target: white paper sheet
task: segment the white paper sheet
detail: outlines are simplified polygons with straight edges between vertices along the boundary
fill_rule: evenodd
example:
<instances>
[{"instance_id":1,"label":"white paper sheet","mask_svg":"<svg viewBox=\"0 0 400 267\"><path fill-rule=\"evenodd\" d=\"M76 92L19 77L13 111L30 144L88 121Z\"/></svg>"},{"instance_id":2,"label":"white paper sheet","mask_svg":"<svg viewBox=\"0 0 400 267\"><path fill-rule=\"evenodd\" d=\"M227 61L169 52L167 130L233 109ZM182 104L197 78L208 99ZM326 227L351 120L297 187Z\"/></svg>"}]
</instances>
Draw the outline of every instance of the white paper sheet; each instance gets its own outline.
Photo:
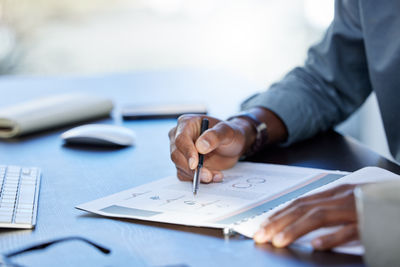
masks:
<instances>
[{"instance_id":1,"label":"white paper sheet","mask_svg":"<svg viewBox=\"0 0 400 267\"><path fill-rule=\"evenodd\" d=\"M376 182L388 180L400 179L400 176L383 169L375 167L366 167L335 181L320 187L305 194L308 195L332 188L341 184L355 184ZM266 220L273 213L289 204L291 202L288 202L264 214L234 227L235 231L243 235L251 238L258 229L261 223ZM334 227L330 227L317 230L306 235L296 241L296 244L304 246L311 247L311 240L316 237L334 232L338 228ZM362 255L364 251L363 247L361 246L359 242L354 242L335 248L334 251L344 253L358 255Z\"/></svg>"},{"instance_id":2,"label":"white paper sheet","mask_svg":"<svg viewBox=\"0 0 400 267\"><path fill-rule=\"evenodd\" d=\"M288 204L297 197L328 189L341 184L350 183L355 184L400 179L400 176L376 167L367 167L346 176L345 172L267 164L247 163L239 163L233 168L224 172L224 179L223 183L201 184L197 197L192 196L192 184L188 182L181 182L174 176L168 177L103 198L77 206L77 208L101 215L112 217L127 218L203 227L228 228L247 237L251 238L259 228L260 224L268 218L271 214ZM324 228L313 232L297 240L295 245L311 247L311 240L320 235L332 232L336 228ZM361 244L354 242L334 249L338 252L361 255L363 251Z\"/></svg>"},{"instance_id":3,"label":"white paper sheet","mask_svg":"<svg viewBox=\"0 0 400 267\"><path fill-rule=\"evenodd\" d=\"M251 163L238 163L235 167L224 172L224 181L220 183L201 184L198 195L194 197L192 193L192 182L180 182L175 176L162 179L118 193L113 195L80 205L77 208L105 216L137 219L177 224L222 228L228 227L233 228L246 221L273 208L282 202L286 202L309 190L320 186L333 179L337 179L344 176L345 172L267 164ZM258 229L258 225L254 229Z\"/></svg>"}]
</instances>

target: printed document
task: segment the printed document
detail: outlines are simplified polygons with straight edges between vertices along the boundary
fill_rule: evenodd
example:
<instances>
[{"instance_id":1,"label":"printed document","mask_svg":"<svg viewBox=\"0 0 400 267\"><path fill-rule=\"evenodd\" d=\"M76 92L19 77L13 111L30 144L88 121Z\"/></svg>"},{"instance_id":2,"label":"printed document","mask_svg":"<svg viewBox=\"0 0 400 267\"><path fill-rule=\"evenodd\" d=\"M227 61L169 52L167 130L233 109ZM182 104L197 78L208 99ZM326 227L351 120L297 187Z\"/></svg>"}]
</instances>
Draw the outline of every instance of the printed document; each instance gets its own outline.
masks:
<instances>
[{"instance_id":1,"label":"printed document","mask_svg":"<svg viewBox=\"0 0 400 267\"><path fill-rule=\"evenodd\" d=\"M264 221L274 212L288 204L292 200L304 195L327 189L340 184L370 182L387 179L392 179L398 176L382 169L374 167L365 168L350 175L346 172L268 164L254 163L238 163L235 167L224 172L224 179L222 183L201 184L197 196L192 196L192 182L181 182L174 176L168 177L146 184L77 206L78 209L109 217L127 218L192 226L219 228L236 232L251 238L259 228L260 224ZM334 228L316 230L295 242L303 246L310 246L310 240L318 234L325 234L334 230ZM350 244L346 246L338 247L335 251L353 254L362 254L362 247L357 244Z\"/></svg>"}]
</instances>

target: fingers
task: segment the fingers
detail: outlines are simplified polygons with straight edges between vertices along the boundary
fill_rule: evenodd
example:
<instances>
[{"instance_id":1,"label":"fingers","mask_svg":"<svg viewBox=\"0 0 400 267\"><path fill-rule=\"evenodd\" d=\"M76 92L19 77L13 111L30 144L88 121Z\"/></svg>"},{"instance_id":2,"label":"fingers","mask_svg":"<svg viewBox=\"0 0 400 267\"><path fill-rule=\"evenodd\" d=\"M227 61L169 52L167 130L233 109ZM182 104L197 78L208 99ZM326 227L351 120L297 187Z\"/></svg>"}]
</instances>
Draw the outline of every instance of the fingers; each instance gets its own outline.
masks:
<instances>
[{"instance_id":1,"label":"fingers","mask_svg":"<svg viewBox=\"0 0 400 267\"><path fill-rule=\"evenodd\" d=\"M353 223L357 220L356 215L353 191L355 185L344 185L330 190L306 197L300 199L294 202L279 213L272 216L264 223L254 237L255 242L260 243L264 243L270 241L276 246L283 247L288 245L299 237L318 228L325 226Z\"/></svg>"},{"instance_id":2,"label":"fingers","mask_svg":"<svg viewBox=\"0 0 400 267\"><path fill-rule=\"evenodd\" d=\"M355 222L355 212L351 210L331 207L320 207L312 210L298 220L291 224L282 231L273 237L272 244L277 247L286 247L300 237L308 233L321 227L329 225L330 226L344 223Z\"/></svg>"},{"instance_id":3,"label":"fingers","mask_svg":"<svg viewBox=\"0 0 400 267\"><path fill-rule=\"evenodd\" d=\"M201 117L185 116L181 116L178 120L178 124L175 130L175 134L170 135L170 143L174 142L175 145L181 152L185 157L187 159L189 168L193 170L197 167L198 161L198 152L193 142L198 138L199 133L199 129L201 121Z\"/></svg>"},{"instance_id":4,"label":"fingers","mask_svg":"<svg viewBox=\"0 0 400 267\"><path fill-rule=\"evenodd\" d=\"M200 136L196 141L195 145L200 154L206 154L212 151L223 145L228 145L234 140L235 132L227 123L223 122L219 122L213 127L209 129Z\"/></svg>"},{"instance_id":5,"label":"fingers","mask_svg":"<svg viewBox=\"0 0 400 267\"><path fill-rule=\"evenodd\" d=\"M197 167L198 161L198 155L197 150L192 139L191 140L190 136L178 129L175 136L175 145L183 155L185 159L186 161L187 159L187 166L192 170L193 170Z\"/></svg>"},{"instance_id":6,"label":"fingers","mask_svg":"<svg viewBox=\"0 0 400 267\"><path fill-rule=\"evenodd\" d=\"M350 184L343 184L345 185L340 185L331 189L327 190L314 194L300 198L295 200L290 204L284 208L278 211L268 218L272 219L284 213L293 208L308 202L315 201L316 201L317 204L321 199L326 199L342 193L350 192L351 193L355 186L356 185Z\"/></svg>"},{"instance_id":7,"label":"fingers","mask_svg":"<svg viewBox=\"0 0 400 267\"><path fill-rule=\"evenodd\" d=\"M190 169L187 162L185 157L180 150L176 149L175 145L171 144L170 148L171 150L170 157L171 155L171 160L175 163L177 171L177 177L182 181L189 181L193 180L194 175L195 171ZM218 171L210 171L207 167L202 167L199 176L202 183L219 182L223 181L223 176L222 172Z\"/></svg>"},{"instance_id":8,"label":"fingers","mask_svg":"<svg viewBox=\"0 0 400 267\"><path fill-rule=\"evenodd\" d=\"M304 205L297 208L289 209L286 213L282 213L281 216L276 217L273 219L269 218L268 222L262 225L262 232L258 232L254 239L258 243L265 243L272 240L275 235L280 232L286 227L298 219L313 207Z\"/></svg>"},{"instance_id":9,"label":"fingers","mask_svg":"<svg viewBox=\"0 0 400 267\"><path fill-rule=\"evenodd\" d=\"M284 228L298 220L312 210L319 209L317 208L332 207L338 209L342 207L351 210L355 209L354 204L354 198L351 191L346 194L332 197L328 198L316 199L306 202L299 201L297 204L275 216L269 218L269 223L264 226L265 230L264 241L265 242L269 241L274 235L282 231Z\"/></svg>"},{"instance_id":10,"label":"fingers","mask_svg":"<svg viewBox=\"0 0 400 267\"><path fill-rule=\"evenodd\" d=\"M188 163L186 159L180 151L172 144L170 148L171 150L170 154L171 160L175 163L177 171L177 175L180 180L185 181L189 181L193 179L194 171L192 170L188 167Z\"/></svg>"},{"instance_id":11,"label":"fingers","mask_svg":"<svg viewBox=\"0 0 400 267\"><path fill-rule=\"evenodd\" d=\"M222 182L223 178L223 176L222 172L218 171L212 171L205 167L202 167L199 175L201 183L220 182Z\"/></svg>"},{"instance_id":12,"label":"fingers","mask_svg":"<svg viewBox=\"0 0 400 267\"><path fill-rule=\"evenodd\" d=\"M222 182L223 180L223 173L220 171L212 171L213 177L213 182Z\"/></svg>"},{"instance_id":13,"label":"fingers","mask_svg":"<svg viewBox=\"0 0 400 267\"><path fill-rule=\"evenodd\" d=\"M184 170L179 168L177 168L177 176L179 180L184 181L192 181L193 179L193 175L189 174Z\"/></svg>"},{"instance_id":14,"label":"fingers","mask_svg":"<svg viewBox=\"0 0 400 267\"><path fill-rule=\"evenodd\" d=\"M312 242L313 247L318 250L328 250L340 245L347 243L351 241L358 240L359 236L357 226L357 224L353 223L354 224L349 224L342 227L341 229L334 233L322 236L315 238Z\"/></svg>"},{"instance_id":15,"label":"fingers","mask_svg":"<svg viewBox=\"0 0 400 267\"><path fill-rule=\"evenodd\" d=\"M223 174L221 172L217 171L211 171L204 167L202 169L201 167L200 177L199 175L201 183L221 182L222 182L223 178ZM177 175L180 181L192 181L194 177L194 171L188 172L186 171L188 170L182 169L177 167Z\"/></svg>"},{"instance_id":16,"label":"fingers","mask_svg":"<svg viewBox=\"0 0 400 267\"><path fill-rule=\"evenodd\" d=\"M172 160L176 166L178 178L183 181L188 181L193 180L194 170L197 166L198 162L198 156L197 151L194 145L194 141L190 136L195 134L194 131L196 131L196 126L192 126L196 123L191 121L189 116L180 119L180 122L177 127L172 128L169 132L170 146L170 156Z\"/></svg>"}]
</instances>

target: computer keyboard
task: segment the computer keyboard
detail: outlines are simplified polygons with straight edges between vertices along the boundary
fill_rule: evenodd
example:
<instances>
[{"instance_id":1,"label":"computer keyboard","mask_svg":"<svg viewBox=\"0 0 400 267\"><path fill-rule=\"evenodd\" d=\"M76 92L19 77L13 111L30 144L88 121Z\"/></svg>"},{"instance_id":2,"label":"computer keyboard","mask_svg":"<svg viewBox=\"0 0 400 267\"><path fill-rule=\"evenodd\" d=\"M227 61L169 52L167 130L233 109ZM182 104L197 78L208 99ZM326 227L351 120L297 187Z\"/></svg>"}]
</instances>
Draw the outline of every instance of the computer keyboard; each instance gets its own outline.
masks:
<instances>
[{"instance_id":1,"label":"computer keyboard","mask_svg":"<svg viewBox=\"0 0 400 267\"><path fill-rule=\"evenodd\" d=\"M0 165L0 228L16 228L29 229L34 227L36 223L36 219L41 173L39 168L32 167L8 166Z\"/></svg>"}]
</instances>

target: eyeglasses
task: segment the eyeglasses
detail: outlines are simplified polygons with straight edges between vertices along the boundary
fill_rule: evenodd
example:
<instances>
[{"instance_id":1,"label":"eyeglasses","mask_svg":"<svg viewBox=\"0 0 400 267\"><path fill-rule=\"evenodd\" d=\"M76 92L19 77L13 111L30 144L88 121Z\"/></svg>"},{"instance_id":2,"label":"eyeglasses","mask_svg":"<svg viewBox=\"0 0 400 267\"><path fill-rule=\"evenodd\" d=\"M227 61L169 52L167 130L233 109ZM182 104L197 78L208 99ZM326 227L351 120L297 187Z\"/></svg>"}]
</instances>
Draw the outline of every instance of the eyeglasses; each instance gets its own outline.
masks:
<instances>
[{"instance_id":1,"label":"eyeglasses","mask_svg":"<svg viewBox=\"0 0 400 267\"><path fill-rule=\"evenodd\" d=\"M52 245L62 242L74 240L77 241L82 241L90 245L99 250L102 254L107 254L111 253L111 250L106 248L91 241L85 238L76 236L71 236L73 237L68 237L57 239L50 241L42 243L41 243L11 252L6 254L0 255L0 266L3 267L22 267L22 265L14 263L10 260L10 258L24 253L37 250L44 249Z\"/></svg>"}]
</instances>

